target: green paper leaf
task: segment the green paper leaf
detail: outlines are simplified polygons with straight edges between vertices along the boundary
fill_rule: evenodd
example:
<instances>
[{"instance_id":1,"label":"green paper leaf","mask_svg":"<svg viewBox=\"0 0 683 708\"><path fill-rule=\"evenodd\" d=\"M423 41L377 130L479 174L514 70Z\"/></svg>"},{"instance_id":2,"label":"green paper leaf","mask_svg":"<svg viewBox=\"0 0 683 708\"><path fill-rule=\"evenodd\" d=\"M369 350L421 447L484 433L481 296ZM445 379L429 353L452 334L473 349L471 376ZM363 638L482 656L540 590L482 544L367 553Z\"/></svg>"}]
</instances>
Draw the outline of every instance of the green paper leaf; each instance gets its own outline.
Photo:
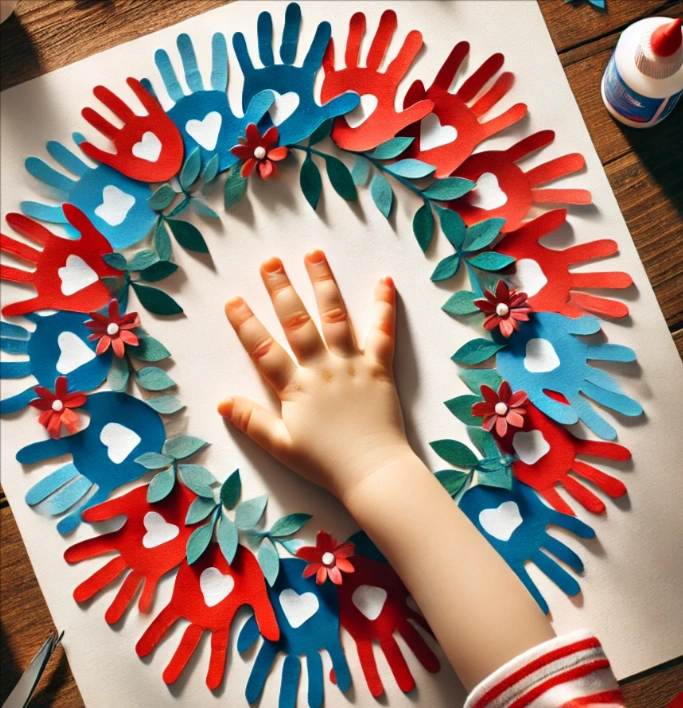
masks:
<instances>
[{"instance_id":1,"label":"green paper leaf","mask_svg":"<svg viewBox=\"0 0 683 708\"><path fill-rule=\"evenodd\" d=\"M176 460L182 460L188 458L193 455L209 443L204 440L197 437L180 434L167 439L162 448L162 452Z\"/></svg>"},{"instance_id":2,"label":"green paper leaf","mask_svg":"<svg viewBox=\"0 0 683 708\"><path fill-rule=\"evenodd\" d=\"M471 265L486 271L495 272L503 269L516 262L514 257L494 252L485 252L467 260Z\"/></svg>"},{"instance_id":3,"label":"green paper leaf","mask_svg":"<svg viewBox=\"0 0 683 708\"><path fill-rule=\"evenodd\" d=\"M442 231L448 240L456 250L460 249L465 239L467 229L464 222L458 213L453 210L437 207L437 211L439 215L441 228Z\"/></svg>"},{"instance_id":4,"label":"green paper leaf","mask_svg":"<svg viewBox=\"0 0 683 708\"><path fill-rule=\"evenodd\" d=\"M176 480L175 472L172 466L160 472L153 477L147 489L147 501L152 504L162 500L168 496L174 488Z\"/></svg>"},{"instance_id":5,"label":"green paper leaf","mask_svg":"<svg viewBox=\"0 0 683 708\"><path fill-rule=\"evenodd\" d=\"M455 467L470 469L477 464L478 459L470 449L464 444L454 440L440 440L429 443L436 454Z\"/></svg>"},{"instance_id":6,"label":"green paper leaf","mask_svg":"<svg viewBox=\"0 0 683 708\"><path fill-rule=\"evenodd\" d=\"M220 219L220 215L201 199L197 197L192 197L190 200L190 206L191 210L200 216L215 219Z\"/></svg>"},{"instance_id":7,"label":"green paper leaf","mask_svg":"<svg viewBox=\"0 0 683 708\"><path fill-rule=\"evenodd\" d=\"M140 361L151 362L157 362L165 359L171 356L170 352L167 350L163 344L154 338L147 335L143 335L139 337L139 345L134 347L128 347L129 354Z\"/></svg>"},{"instance_id":8,"label":"green paper leaf","mask_svg":"<svg viewBox=\"0 0 683 708\"><path fill-rule=\"evenodd\" d=\"M311 135L309 141L309 146L312 146L322 141L327 138L330 134L332 129L333 123L333 119L328 119L319 125L316 129Z\"/></svg>"},{"instance_id":9,"label":"green paper leaf","mask_svg":"<svg viewBox=\"0 0 683 708\"><path fill-rule=\"evenodd\" d=\"M307 201L315 211L322 191L322 180L319 169L312 159L309 153L302 164L299 177L301 189Z\"/></svg>"},{"instance_id":10,"label":"green paper leaf","mask_svg":"<svg viewBox=\"0 0 683 708\"><path fill-rule=\"evenodd\" d=\"M157 452L146 452L135 459L135 462L150 470L165 468L173 463L173 459Z\"/></svg>"},{"instance_id":11,"label":"green paper leaf","mask_svg":"<svg viewBox=\"0 0 683 708\"><path fill-rule=\"evenodd\" d=\"M394 199L394 195L391 186L386 178L381 173L376 173L373 177L370 186L370 193L375 204L381 213L388 219L391 212Z\"/></svg>"},{"instance_id":12,"label":"green paper leaf","mask_svg":"<svg viewBox=\"0 0 683 708\"><path fill-rule=\"evenodd\" d=\"M477 469L477 482L479 485L510 490L512 487L512 481L513 477L511 467L503 464L498 466L492 466L490 470Z\"/></svg>"},{"instance_id":13,"label":"green paper leaf","mask_svg":"<svg viewBox=\"0 0 683 708\"><path fill-rule=\"evenodd\" d=\"M190 483L196 486L203 487L209 487L212 485L217 483L217 480L211 472L206 468L200 465L189 464L179 465L179 467L182 477L187 486L190 486Z\"/></svg>"},{"instance_id":14,"label":"green paper leaf","mask_svg":"<svg viewBox=\"0 0 683 708\"><path fill-rule=\"evenodd\" d=\"M370 162L361 156L358 156L354 164L351 172L353 181L356 186L363 186L367 183L370 173Z\"/></svg>"},{"instance_id":15,"label":"green paper leaf","mask_svg":"<svg viewBox=\"0 0 683 708\"><path fill-rule=\"evenodd\" d=\"M329 180L336 192L344 199L348 201L355 201L357 198L357 192L353 179L349 170L343 162L337 158L332 156L326 155L325 160Z\"/></svg>"},{"instance_id":16,"label":"green paper leaf","mask_svg":"<svg viewBox=\"0 0 683 708\"><path fill-rule=\"evenodd\" d=\"M460 492L466 483L470 475L467 473L456 470L446 470L436 472L435 475L439 481L453 499Z\"/></svg>"},{"instance_id":17,"label":"green paper leaf","mask_svg":"<svg viewBox=\"0 0 683 708\"><path fill-rule=\"evenodd\" d=\"M412 159L406 159L384 166L387 171L395 175L410 179L418 179L426 177L435 171L436 167L420 160Z\"/></svg>"},{"instance_id":18,"label":"green paper leaf","mask_svg":"<svg viewBox=\"0 0 683 708\"><path fill-rule=\"evenodd\" d=\"M480 312L474 302L478 298L474 293L467 291L458 291L452 295L446 303L442 306L442 310L452 315L465 315Z\"/></svg>"},{"instance_id":19,"label":"green paper leaf","mask_svg":"<svg viewBox=\"0 0 683 708\"><path fill-rule=\"evenodd\" d=\"M397 137L391 139L380 145L371 152L370 151L369 156L375 159L380 160L394 159L408 148L415 139L411 137Z\"/></svg>"},{"instance_id":20,"label":"green paper leaf","mask_svg":"<svg viewBox=\"0 0 683 708\"><path fill-rule=\"evenodd\" d=\"M156 282L164 279L174 273L179 268L176 264L166 260L161 260L156 263L144 269L139 272L139 278L149 282Z\"/></svg>"},{"instance_id":21,"label":"green paper leaf","mask_svg":"<svg viewBox=\"0 0 683 708\"><path fill-rule=\"evenodd\" d=\"M184 190L188 190L192 186L199 176L201 168L201 155L199 147L196 147L190 154L182 167L179 178L181 186Z\"/></svg>"},{"instance_id":22,"label":"green paper leaf","mask_svg":"<svg viewBox=\"0 0 683 708\"><path fill-rule=\"evenodd\" d=\"M195 529L188 539L186 546L187 563L191 564L195 563L204 553L212 539L214 523L212 522Z\"/></svg>"},{"instance_id":23,"label":"green paper leaf","mask_svg":"<svg viewBox=\"0 0 683 708\"><path fill-rule=\"evenodd\" d=\"M270 530L269 535L276 538L289 536L299 531L313 516L309 514L299 513L294 513L285 516L275 522Z\"/></svg>"},{"instance_id":24,"label":"green paper leaf","mask_svg":"<svg viewBox=\"0 0 683 708\"><path fill-rule=\"evenodd\" d=\"M241 480L239 470L235 470L224 482L221 488L220 495L221 501L227 509L233 509L238 502L241 492Z\"/></svg>"},{"instance_id":25,"label":"green paper leaf","mask_svg":"<svg viewBox=\"0 0 683 708\"><path fill-rule=\"evenodd\" d=\"M238 529L243 530L253 529L257 525L263 514L268 500L268 494L244 501L237 506L235 519L235 523Z\"/></svg>"},{"instance_id":26,"label":"green paper leaf","mask_svg":"<svg viewBox=\"0 0 683 708\"><path fill-rule=\"evenodd\" d=\"M495 369L466 369L459 372L460 377L470 390L479 395L481 385L487 385L497 391L503 379Z\"/></svg>"},{"instance_id":27,"label":"green paper leaf","mask_svg":"<svg viewBox=\"0 0 683 708\"><path fill-rule=\"evenodd\" d=\"M171 229L174 236L180 245L185 248L194 252L205 253L209 252L207 245L199 230L192 224L188 222L179 220L167 219L167 223Z\"/></svg>"},{"instance_id":28,"label":"green paper leaf","mask_svg":"<svg viewBox=\"0 0 683 708\"><path fill-rule=\"evenodd\" d=\"M498 449L492 434L486 431L481 427L468 427L467 430L469 438L477 448L484 458L491 458L496 456L500 457L501 453ZM483 458L478 465L479 469L488 460ZM481 421L482 417L477 420Z\"/></svg>"},{"instance_id":29,"label":"green paper leaf","mask_svg":"<svg viewBox=\"0 0 683 708\"><path fill-rule=\"evenodd\" d=\"M162 315L170 315L179 314L184 311L173 298L163 291L153 287L140 285L139 283L132 283L132 287L140 302L147 310L155 314Z\"/></svg>"},{"instance_id":30,"label":"green paper leaf","mask_svg":"<svg viewBox=\"0 0 683 708\"><path fill-rule=\"evenodd\" d=\"M106 263L112 267L117 269L123 271L127 270L127 261L123 254L115 252L111 253L103 254L102 258Z\"/></svg>"},{"instance_id":31,"label":"green paper leaf","mask_svg":"<svg viewBox=\"0 0 683 708\"><path fill-rule=\"evenodd\" d=\"M283 540L277 539L277 543L284 547L291 555L295 556L297 551L306 544L302 540L298 539Z\"/></svg>"},{"instance_id":32,"label":"green paper leaf","mask_svg":"<svg viewBox=\"0 0 683 708\"><path fill-rule=\"evenodd\" d=\"M270 539L265 538L260 545L257 555L257 559L264 576L271 587L275 584L279 573L279 556L276 549Z\"/></svg>"},{"instance_id":33,"label":"green paper leaf","mask_svg":"<svg viewBox=\"0 0 683 708\"><path fill-rule=\"evenodd\" d=\"M224 204L226 211L233 206L242 198L246 191L247 187L247 179L241 176L242 163L236 163L230 170L225 184L224 195Z\"/></svg>"},{"instance_id":34,"label":"green paper leaf","mask_svg":"<svg viewBox=\"0 0 683 708\"><path fill-rule=\"evenodd\" d=\"M460 254L455 254L445 258L438 263L437 266L431 276L432 281L437 282L449 279L456 274L460 264Z\"/></svg>"},{"instance_id":35,"label":"green paper leaf","mask_svg":"<svg viewBox=\"0 0 683 708\"><path fill-rule=\"evenodd\" d=\"M213 181L216 176L217 176L219 167L219 158L218 154L214 154L210 159L204 167L201 173L202 180L207 184Z\"/></svg>"},{"instance_id":36,"label":"green paper leaf","mask_svg":"<svg viewBox=\"0 0 683 708\"><path fill-rule=\"evenodd\" d=\"M112 391L119 392L125 392L130 376L130 370L127 358L120 359L114 355L112 358L112 363L107 377L107 381Z\"/></svg>"},{"instance_id":37,"label":"green paper leaf","mask_svg":"<svg viewBox=\"0 0 683 708\"><path fill-rule=\"evenodd\" d=\"M152 409L161 414L173 414L185 408L185 406L175 395L165 395L147 399L146 402Z\"/></svg>"},{"instance_id":38,"label":"green paper leaf","mask_svg":"<svg viewBox=\"0 0 683 708\"><path fill-rule=\"evenodd\" d=\"M229 565L233 562L238 547L239 537L237 529L232 521L224 515L222 515L219 524L217 534L217 540L224 557Z\"/></svg>"},{"instance_id":39,"label":"green paper leaf","mask_svg":"<svg viewBox=\"0 0 683 708\"><path fill-rule=\"evenodd\" d=\"M186 211L189 205L189 197L184 197L166 216L167 219L175 217L180 215Z\"/></svg>"},{"instance_id":40,"label":"green paper leaf","mask_svg":"<svg viewBox=\"0 0 683 708\"><path fill-rule=\"evenodd\" d=\"M137 381L140 387L150 391L161 391L176 385L175 383L166 372L159 368L150 366L137 371Z\"/></svg>"},{"instance_id":41,"label":"green paper leaf","mask_svg":"<svg viewBox=\"0 0 683 708\"><path fill-rule=\"evenodd\" d=\"M466 237L463 243L463 249L468 253L475 252L487 247L496 239L505 223L505 219L497 218L492 218L472 225L467 230Z\"/></svg>"},{"instance_id":42,"label":"green paper leaf","mask_svg":"<svg viewBox=\"0 0 683 708\"><path fill-rule=\"evenodd\" d=\"M479 364L487 360L505 347L505 344L499 344L487 339L478 338L468 342L458 349L451 359L455 362L460 364L469 365Z\"/></svg>"},{"instance_id":43,"label":"green paper leaf","mask_svg":"<svg viewBox=\"0 0 683 708\"><path fill-rule=\"evenodd\" d=\"M167 184L163 184L157 189L153 193L147 200L150 208L155 211L162 211L170 205L176 196L176 193L171 186Z\"/></svg>"},{"instance_id":44,"label":"green paper leaf","mask_svg":"<svg viewBox=\"0 0 683 708\"><path fill-rule=\"evenodd\" d=\"M162 218L159 222L155 230L154 239L154 246L158 254L161 261L167 261L171 258L172 250L171 241L164 221Z\"/></svg>"},{"instance_id":45,"label":"green paper leaf","mask_svg":"<svg viewBox=\"0 0 683 708\"><path fill-rule=\"evenodd\" d=\"M216 505L212 496L210 499L200 496L193 501L188 510L185 521L185 525L191 525L207 518L213 511Z\"/></svg>"},{"instance_id":46,"label":"green paper leaf","mask_svg":"<svg viewBox=\"0 0 683 708\"><path fill-rule=\"evenodd\" d=\"M159 257L156 252L147 249L137 252L129 262L127 267L129 271L141 271L153 265L159 261Z\"/></svg>"},{"instance_id":47,"label":"green paper leaf","mask_svg":"<svg viewBox=\"0 0 683 708\"><path fill-rule=\"evenodd\" d=\"M480 426L482 422L482 418L473 415L471 409L474 404L481 401L481 396L477 395L469 395L465 394L449 400L445 402L446 406L453 415L466 425L471 426Z\"/></svg>"},{"instance_id":48,"label":"green paper leaf","mask_svg":"<svg viewBox=\"0 0 683 708\"><path fill-rule=\"evenodd\" d=\"M475 182L466 179L454 177L449 177L436 180L430 187L423 191L423 195L428 198L439 201L448 201L460 198L466 194L474 188Z\"/></svg>"},{"instance_id":49,"label":"green paper leaf","mask_svg":"<svg viewBox=\"0 0 683 708\"><path fill-rule=\"evenodd\" d=\"M434 216L430 204L426 201L414 214L412 225L414 234L422 251L426 251L432 239L434 227Z\"/></svg>"}]
</instances>

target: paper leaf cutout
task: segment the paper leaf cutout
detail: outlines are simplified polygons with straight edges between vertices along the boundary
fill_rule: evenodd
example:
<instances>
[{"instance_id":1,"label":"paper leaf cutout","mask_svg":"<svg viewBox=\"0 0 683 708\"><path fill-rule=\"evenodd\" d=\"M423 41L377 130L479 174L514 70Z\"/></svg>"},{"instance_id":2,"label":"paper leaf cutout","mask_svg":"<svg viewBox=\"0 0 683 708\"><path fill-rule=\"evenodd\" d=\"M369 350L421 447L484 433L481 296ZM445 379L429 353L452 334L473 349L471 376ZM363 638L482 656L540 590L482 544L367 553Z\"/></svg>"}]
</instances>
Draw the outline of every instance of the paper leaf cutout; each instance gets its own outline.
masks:
<instances>
[{"instance_id":1,"label":"paper leaf cutout","mask_svg":"<svg viewBox=\"0 0 683 708\"><path fill-rule=\"evenodd\" d=\"M211 472L203 466L197 465L181 464L179 468L182 478L185 484L198 494L200 493L194 488L204 490L214 484L217 484L217 480ZM211 492L211 497L213 500L213 492Z\"/></svg>"},{"instance_id":2,"label":"paper leaf cutout","mask_svg":"<svg viewBox=\"0 0 683 708\"><path fill-rule=\"evenodd\" d=\"M355 201L357 197L356 187L350 172L344 163L340 160L326 154L325 159L328 176L333 187L338 194L347 201Z\"/></svg>"},{"instance_id":3,"label":"paper leaf cutout","mask_svg":"<svg viewBox=\"0 0 683 708\"><path fill-rule=\"evenodd\" d=\"M268 499L268 495L261 495L261 496L248 500L243 501L237 506L235 519L235 523L238 529L243 530L249 530L254 528L260 520L265 510Z\"/></svg>"},{"instance_id":4,"label":"paper leaf cutout","mask_svg":"<svg viewBox=\"0 0 683 708\"><path fill-rule=\"evenodd\" d=\"M505 344L500 344L489 340L478 338L468 342L458 349L455 354L451 357L454 362L466 365L475 365L486 361L506 346Z\"/></svg>"},{"instance_id":5,"label":"paper leaf cutout","mask_svg":"<svg viewBox=\"0 0 683 708\"><path fill-rule=\"evenodd\" d=\"M241 480L239 470L235 470L225 481L221 487L220 496L222 504L228 509L231 509L235 507L241 494Z\"/></svg>"},{"instance_id":6,"label":"paper leaf cutout","mask_svg":"<svg viewBox=\"0 0 683 708\"><path fill-rule=\"evenodd\" d=\"M147 310L155 314L166 315L180 314L184 311L173 298L163 291L153 287L140 285L139 283L131 283L132 287L140 302Z\"/></svg>"},{"instance_id":7,"label":"paper leaf cutout","mask_svg":"<svg viewBox=\"0 0 683 708\"><path fill-rule=\"evenodd\" d=\"M486 252L469 259L470 264L482 270L490 271L494 272L499 271L511 265L515 262L512 257L494 252Z\"/></svg>"},{"instance_id":8,"label":"paper leaf cutout","mask_svg":"<svg viewBox=\"0 0 683 708\"><path fill-rule=\"evenodd\" d=\"M207 244L199 231L194 225L187 222L174 219L167 219L166 221L178 243L183 247L189 250L200 253L209 253Z\"/></svg>"},{"instance_id":9,"label":"paper leaf cutout","mask_svg":"<svg viewBox=\"0 0 683 708\"><path fill-rule=\"evenodd\" d=\"M158 473L153 477L149 485L147 493L147 501L150 503L156 503L166 498L174 489L176 481L176 477L174 468L171 467Z\"/></svg>"},{"instance_id":10,"label":"paper leaf cutout","mask_svg":"<svg viewBox=\"0 0 683 708\"><path fill-rule=\"evenodd\" d=\"M392 174L409 179L418 179L426 177L433 173L435 168L433 166L418 160L410 159L406 159L385 165L384 169Z\"/></svg>"},{"instance_id":11,"label":"paper leaf cutout","mask_svg":"<svg viewBox=\"0 0 683 708\"><path fill-rule=\"evenodd\" d=\"M159 222L155 230L154 239L154 247L161 261L167 261L171 258L172 252L171 242L163 219L159 221Z\"/></svg>"},{"instance_id":12,"label":"paper leaf cutout","mask_svg":"<svg viewBox=\"0 0 683 708\"><path fill-rule=\"evenodd\" d=\"M369 153L368 157L378 160L387 160L396 158L407 149L409 145L413 142L413 138L401 137L397 137L388 140Z\"/></svg>"},{"instance_id":13,"label":"paper leaf cutout","mask_svg":"<svg viewBox=\"0 0 683 708\"><path fill-rule=\"evenodd\" d=\"M332 129L333 123L333 119L328 119L317 128L311 135L309 139L309 146L313 146L327 138L330 134Z\"/></svg>"},{"instance_id":14,"label":"paper leaf cutout","mask_svg":"<svg viewBox=\"0 0 683 708\"><path fill-rule=\"evenodd\" d=\"M136 376L138 384L144 389L152 391L160 391L176 385L175 383L165 371L156 367L147 367L138 370Z\"/></svg>"},{"instance_id":15,"label":"paper leaf cutout","mask_svg":"<svg viewBox=\"0 0 683 708\"><path fill-rule=\"evenodd\" d=\"M448 201L460 198L476 187L474 182L460 178L446 177L447 178L437 179L430 187L423 191L424 196L432 200L443 201Z\"/></svg>"},{"instance_id":16,"label":"paper leaf cutout","mask_svg":"<svg viewBox=\"0 0 683 708\"><path fill-rule=\"evenodd\" d=\"M159 261L140 271L138 275L139 279L149 282L156 282L165 279L174 273L178 268L177 264L166 261Z\"/></svg>"},{"instance_id":17,"label":"paper leaf cutout","mask_svg":"<svg viewBox=\"0 0 683 708\"><path fill-rule=\"evenodd\" d=\"M272 587L276 581L279 571L280 560L276 549L272 543L268 538L264 538L258 550L257 557L259 564L268 584Z\"/></svg>"},{"instance_id":18,"label":"paper leaf cutout","mask_svg":"<svg viewBox=\"0 0 683 708\"><path fill-rule=\"evenodd\" d=\"M239 202L247 190L248 180L241 175L241 164L236 164L230 171L225 184L224 193L224 206L227 211L238 202Z\"/></svg>"},{"instance_id":19,"label":"paper leaf cutout","mask_svg":"<svg viewBox=\"0 0 683 708\"><path fill-rule=\"evenodd\" d=\"M209 498L202 497L200 496L192 502L187 514L185 521L186 525L192 525L207 518L214 510L216 506L213 497Z\"/></svg>"},{"instance_id":20,"label":"paper leaf cutout","mask_svg":"<svg viewBox=\"0 0 683 708\"><path fill-rule=\"evenodd\" d=\"M448 313L454 315L464 315L479 312L479 310L473 302L478 298L474 293L467 291L461 291L453 294L449 299L442 307L443 310Z\"/></svg>"},{"instance_id":21,"label":"paper leaf cutout","mask_svg":"<svg viewBox=\"0 0 683 708\"><path fill-rule=\"evenodd\" d=\"M502 378L497 371L490 369L466 369L459 372L461 378L471 391L480 397L480 389L482 385L487 385L495 391L498 390L502 382Z\"/></svg>"},{"instance_id":22,"label":"paper leaf cutout","mask_svg":"<svg viewBox=\"0 0 683 708\"><path fill-rule=\"evenodd\" d=\"M316 209L322 190L322 180L319 169L312 159L309 153L301 166L300 175L300 187L306 199L313 209Z\"/></svg>"},{"instance_id":23,"label":"paper leaf cutout","mask_svg":"<svg viewBox=\"0 0 683 708\"><path fill-rule=\"evenodd\" d=\"M361 156L358 156L351 171L353 181L356 186L365 186L369 178L372 164Z\"/></svg>"},{"instance_id":24,"label":"paper leaf cutout","mask_svg":"<svg viewBox=\"0 0 683 708\"><path fill-rule=\"evenodd\" d=\"M445 470L434 473L435 475L444 488L449 494L451 497L455 498L465 485L470 476L470 473L461 472L457 470Z\"/></svg>"},{"instance_id":25,"label":"paper leaf cutout","mask_svg":"<svg viewBox=\"0 0 683 708\"><path fill-rule=\"evenodd\" d=\"M128 347L127 351L133 357L141 361L150 362L156 362L161 361L171 356L171 353L157 340L146 334L138 333L139 341L139 345L135 347Z\"/></svg>"},{"instance_id":26,"label":"paper leaf cutout","mask_svg":"<svg viewBox=\"0 0 683 708\"><path fill-rule=\"evenodd\" d=\"M434 227L434 218L431 206L427 201L414 214L412 225L414 234L423 252L426 251L432 239Z\"/></svg>"},{"instance_id":27,"label":"paper leaf cutout","mask_svg":"<svg viewBox=\"0 0 683 708\"><path fill-rule=\"evenodd\" d=\"M160 414L173 414L180 411L186 406L173 395L165 395L147 399L147 404Z\"/></svg>"},{"instance_id":28,"label":"paper leaf cutout","mask_svg":"<svg viewBox=\"0 0 683 708\"><path fill-rule=\"evenodd\" d=\"M275 522L269 531L269 535L274 538L283 538L297 533L313 516L309 514L295 513L284 516Z\"/></svg>"},{"instance_id":29,"label":"paper leaf cutout","mask_svg":"<svg viewBox=\"0 0 683 708\"><path fill-rule=\"evenodd\" d=\"M199 146L190 153L183 166L180 173L179 178L180 183L183 190L188 190L198 178L200 173L202 161Z\"/></svg>"},{"instance_id":30,"label":"paper leaf cutout","mask_svg":"<svg viewBox=\"0 0 683 708\"><path fill-rule=\"evenodd\" d=\"M168 439L164 445L162 452L176 460L182 460L190 457L207 445L206 441L196 437L184 435L177 435Z\"/></svg>"},{"instance_id":31,"label":"paper leaf cutout","mask_svg":"<svg viewBox=\"0 0 683 708\"><path fill-rule=\"evenodd\" d=\"M467 469L474 467L477 463L478 459L467 446L457 441L451 440L440 440L430 443L430 446L440 457L454 466Z\"/></svg>"},{"instance_id":32,"label":"paper leaf cutout","mask_svg":"<svg viewBox=\"0 0 683 708\"><path fill-rule=\"evenodd\" d=\"M153 192L152 196L147 199L149 207L155 211L162 211L168 207L175 198L177 194L169 184L163 184Z\"/></svg>"},{"instance_id":33,"label":"paper leaf cutout","mask_svg":"<svg viewBox=\"0 0 683 708\"><path fill-rule=\"evenodd\" d=\"M472 406L476 403L482 400L480 395L463 395L449 400L445 402L446 406L453 415L466 425L471 426L481 426L482 418L472 415Z\"/></svg>"},{"instance_id":34,"label":"paper leaf cutout","mask_svg":"<svg viewBox=\"0 0 683 708\"><path fill-rule=\"evenodd\" d=\"M164 468L172 464L174 458L155 452L147 452L135 459L135 461L147 469L152 470Z\"/></svg>"},{"instance_id":35,"label":"paper leaf cutout","mask_svg":"<svg viewBox=\"0 0 683 708\"><path fill-rule=\"evenodd\" d=\"M197 562L208 548L213 536L214 520L195 529L187 541L186 550L187 563L191 565Z\"/></svg>"},{"instance_id":36,"label":"paper leaf cutout","mask_svg":"<svg viewBox=\"0 0 683 708\"><path fill-rule=\"evenodd\" d=\"M389 218L393 206L394 196L391 186L385 177L379 173L375 173L370 184L370 193L375 204L385 218Z\"/></svg>"}]
</instances>

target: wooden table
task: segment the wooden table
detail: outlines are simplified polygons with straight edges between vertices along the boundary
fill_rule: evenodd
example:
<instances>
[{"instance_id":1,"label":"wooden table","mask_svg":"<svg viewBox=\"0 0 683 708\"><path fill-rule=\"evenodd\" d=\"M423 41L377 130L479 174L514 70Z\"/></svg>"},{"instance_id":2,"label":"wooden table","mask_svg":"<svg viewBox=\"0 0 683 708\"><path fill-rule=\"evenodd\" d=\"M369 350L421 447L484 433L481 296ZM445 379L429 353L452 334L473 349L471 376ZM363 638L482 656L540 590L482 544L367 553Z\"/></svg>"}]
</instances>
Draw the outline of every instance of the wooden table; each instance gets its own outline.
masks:
<instances>
[{"instance_id":1,"label":"wooden table","mask_svg":"<svg viewBox=\"0 0 683 708\"><path fill-rule=\"evenodd\" d=\"M680 106L659 128L643 131L624 128L610 118L601 101L599 86L602 73L621 31L630 23L650 15L683 16L683 0L608 0L609 12L605 15L582 3L566 4L561 0L539 0L550 33L672 334L683 358L683 110ZM100 0L21 0L14 17L0 27L0 87L4 89L223 4L225 0ZM2 685L0 695L2 701L53 625L5 497L0 493L1 564L0 591L2 614L0 657ZM664 708L683 687L683 657L622 682L628 705L634 708ZM33 705L74 708L83 704L63 653L59 649L43 679Z\"/></svg>"}]
</instances>

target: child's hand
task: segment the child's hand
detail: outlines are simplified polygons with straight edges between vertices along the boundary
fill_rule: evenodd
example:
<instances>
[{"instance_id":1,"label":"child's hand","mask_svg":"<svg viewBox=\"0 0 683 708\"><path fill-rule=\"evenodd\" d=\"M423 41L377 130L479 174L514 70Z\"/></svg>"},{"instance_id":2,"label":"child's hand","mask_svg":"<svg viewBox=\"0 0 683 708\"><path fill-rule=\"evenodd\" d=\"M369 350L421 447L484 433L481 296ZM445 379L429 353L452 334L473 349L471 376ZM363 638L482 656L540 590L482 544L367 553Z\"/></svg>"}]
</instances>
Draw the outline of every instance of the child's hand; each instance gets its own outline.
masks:
<instances>
[{"instance_id":1,"label":"child's hand","mask_svg":"<svg viewBox=\"0 0 683 708\"><path fill-rule=\"evenodd\" d=\"M324 254L319 250L306 255L306 267L313 286L322 324L322 336L291 284L280 260L273 257L261 266L261 275L298 364L288 354L256 318L244 300L237 298L229 300L225 308L226 315L259 371L279 396L282 405L280 417L247 398L235 397L226 399L218 407L219 412L274 457L306 479L322 486L342 499L379 468L412 454L405 437L400 406L392 371L395 337L395 287L391 278L382 278L376 288L374 322L363 350L359 349L341 294Z\"/></svg>"}]
</instances>

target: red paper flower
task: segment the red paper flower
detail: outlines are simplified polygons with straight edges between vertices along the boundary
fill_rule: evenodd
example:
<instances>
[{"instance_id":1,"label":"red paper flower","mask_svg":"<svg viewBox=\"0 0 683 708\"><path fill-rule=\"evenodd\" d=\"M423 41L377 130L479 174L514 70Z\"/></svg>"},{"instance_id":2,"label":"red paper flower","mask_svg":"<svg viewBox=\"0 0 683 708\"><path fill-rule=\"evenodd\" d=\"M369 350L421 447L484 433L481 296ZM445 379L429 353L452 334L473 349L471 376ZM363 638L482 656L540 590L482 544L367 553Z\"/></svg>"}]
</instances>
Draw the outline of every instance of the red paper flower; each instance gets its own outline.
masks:
<instances>
[{"instance_id":1,"label":"red paper flower","mask_svg":"<svg viewBox=\"0 0 683 708\"><path fill-rule=\"evenodd\" d=\"M509 338L515 330L519 329L518 321L528 321L531 308L526 304L527 293L510 290L503 280L499 280L496 285L494 293L488 290L484 291L485 299L474 300L474 304L487 315L484 322L485 329L492 330L499 327L501 333L505 338Z\"/></svg>"},{"instance_id":2,"label":"red paper flower","mask_svg":"<svg viewBox=\"0 0 683 708\"><path fill-rule=\"evenodd\" d=\"M67 377L61 376L56 379L54 393L45 387L37 385L33 391L40 397L30 402L30 406L42 411L38 417L38 422L45 427L50 436L56 439L60 437L62 423L71 435L76 433L79 420L79 415L72 409L84 406L88 396L81 392L73 392L69 393Z\"/></svg>"},{"instance_id":3,"label":"red paper flower","mask_svg":"<svg viewBox=\"0 0 683 708\"><path fill-rule=\"evenodd\" d=\"M502 381L497 393L489 386L483 384L480 388L484 401L475 403L472 407L472 415L484 417L482 427L490 433L494 428L497 435L502 438L507 434L508 425L517 428L522 428L524 424L524 416L526 412L525 405L528 399L527 394L523 391L518 391L513 394L510 385L507 381Z\"/></svg>"},{"instance_id":4,"label":"red paper flower","mask_svg":"<svg viewBox=\"0 0 683 708\"><path fill-rule=\"evenodd\" d=\"M279 133L276 127L270 127L262 137L255 123L249 123L246 129L246 138L239 138L239 144L231 149L232 154L244 161L241 171L241 175L246 178L250 176L257 165L261 178L268 179L276 175L277 171L275 163L285 159L289 151L286 146L275 146L279 138Z\"/></svg>"},{"instance_id":5,"label":"red paper flower","mask_svg":"<svg viewBox=\"0 0 683 708\"><path fill-rule=\"evenodd\" d=\"M119 304L116 299L112 299L108 306L108 317L97 312L88 313L92 319L84 324L94 332L87 338L92 341L99 340L96 349L97 354L103 354L111 347L118 358L124 358L126 345L137 346L139 342L138 336L131 331L141 326L138 312L129 313L121 317Z\"/></svg>"},{"instance_id":6,"label":"red paper flower","mask_svg":"<svg viewBox=\"0 0 683 708\"><path fill-rule=\"evenodd\" d=\"M296 556L309 562L302 576L306 578L315 575L317 584L323 584L329 578L336 585L342 585L342 572L350 573L354 572L354 568L348 558L355 554L355 547L353 543L347 542L337 545L337 541L328 533L321 531L317 534L316 546L304 546L296 552Z\"/></svg>"}]
</instances>

